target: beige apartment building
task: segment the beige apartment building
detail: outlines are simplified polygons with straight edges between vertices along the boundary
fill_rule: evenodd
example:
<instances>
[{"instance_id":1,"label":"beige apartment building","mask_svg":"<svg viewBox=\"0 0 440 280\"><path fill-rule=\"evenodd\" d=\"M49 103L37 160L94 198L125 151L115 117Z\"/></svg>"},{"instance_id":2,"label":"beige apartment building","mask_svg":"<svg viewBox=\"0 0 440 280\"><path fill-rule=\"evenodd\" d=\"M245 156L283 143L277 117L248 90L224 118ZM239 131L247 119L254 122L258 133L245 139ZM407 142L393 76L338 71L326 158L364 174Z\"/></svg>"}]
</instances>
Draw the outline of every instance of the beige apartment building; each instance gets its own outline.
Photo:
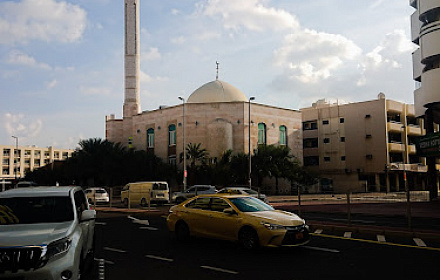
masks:
<instances>
[{"instance_id":1,"label":"beige apartment building","mask_svg":"<svg viewBox=\"0 0 440 280\"><path fill-rule=\"evenodd\" d=\"M335 192L362 191L404 191L404 173L406 173L408 184L411 190L425 190L426 184L426 159L416 155L415 138L424 134L423 120L416 118L413 105L385 99L385 95L381 93L376 100L345 104L331 104L322 99L308 108L301 109L303 122L303 143L304 165L318 172L321 177L321 188L325 190L331 186Z\"/></svg>"},{"instance_id":2,"label":"beige apartment building","mask_svg":"<svg viewBox=\"0 0 440 280\"><path fill-rule=\"evenodd\" d=\"M74 150L66 149L56 149L52 147L45 148L31 147L27 147L10 145L0 145L0 158L1 172L0 180L11 180L24 177L26 172L42 167L55 161L65 160L71 156Z\"/></svg>"}]
</instances>

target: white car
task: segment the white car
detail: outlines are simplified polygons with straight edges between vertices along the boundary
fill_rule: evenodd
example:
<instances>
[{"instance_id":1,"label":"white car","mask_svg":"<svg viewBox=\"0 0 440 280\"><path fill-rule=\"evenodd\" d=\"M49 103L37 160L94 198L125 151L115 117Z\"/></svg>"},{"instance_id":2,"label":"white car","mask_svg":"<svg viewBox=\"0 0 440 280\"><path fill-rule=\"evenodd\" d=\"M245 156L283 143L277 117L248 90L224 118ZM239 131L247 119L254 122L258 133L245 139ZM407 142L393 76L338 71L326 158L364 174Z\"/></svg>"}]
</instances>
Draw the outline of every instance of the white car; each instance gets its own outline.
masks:
<instances>
[{"instance_id":1,"label":"white car","mask_svg":"<svg viewBox=\"0 0 440 280\"><path fill-rule=\"evenodd\" d=\"M32 187L10 190L0 193L0 278L15 279L79 279L86 264L93 260L94 240L94 233L96 212L89 209L89 205L82 189L78 187Z\"/></svg>"},{"instance_id":2,"label":"white car","mask_svg":"<svg viewBox=\"0 0 440 280\"><path fill-rule=\"evenodd\" d=\"M90 187L92 188L87 188L85 191L86 196L89 203L89 204L108 203L109 203L109 197L108 193L104 188L98 187Z\"/></svg>"}]
</instances>

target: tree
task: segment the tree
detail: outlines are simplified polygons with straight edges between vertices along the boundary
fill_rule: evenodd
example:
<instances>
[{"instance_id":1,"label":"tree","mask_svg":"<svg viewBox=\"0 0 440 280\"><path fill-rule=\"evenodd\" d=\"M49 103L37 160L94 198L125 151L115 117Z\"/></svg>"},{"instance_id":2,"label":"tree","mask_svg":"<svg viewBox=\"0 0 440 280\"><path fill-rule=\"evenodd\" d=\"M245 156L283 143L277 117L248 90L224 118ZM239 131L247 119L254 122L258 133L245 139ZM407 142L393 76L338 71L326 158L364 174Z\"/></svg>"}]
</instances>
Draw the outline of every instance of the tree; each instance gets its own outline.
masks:
<instances>
[{"instance_id":1,"label":"tree","mask_svg":"<svg viewBox=\"0 0 440 280\"><path fill-rule=\"evenodd\" d=\"M197 173L198 169L196 163L199 163L203 165L206 165L206 161L208 158L208 154L207 150L203 148L202 150L201 145L201 143L196 144L190 143L186 146L186 159L190 160L189 177L189 184L192 185L197 182Z\"/></svg>"}]
</instances>

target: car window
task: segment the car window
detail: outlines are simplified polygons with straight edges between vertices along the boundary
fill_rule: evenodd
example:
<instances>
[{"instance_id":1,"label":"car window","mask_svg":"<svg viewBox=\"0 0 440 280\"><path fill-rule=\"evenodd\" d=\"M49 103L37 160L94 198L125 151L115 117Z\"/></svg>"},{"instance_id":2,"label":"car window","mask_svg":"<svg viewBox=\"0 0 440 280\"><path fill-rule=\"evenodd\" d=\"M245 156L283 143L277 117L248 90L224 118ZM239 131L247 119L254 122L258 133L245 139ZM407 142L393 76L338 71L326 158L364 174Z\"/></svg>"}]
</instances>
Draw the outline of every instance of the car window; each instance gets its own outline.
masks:
<instances>
[{"instance_id":1,"label":"car window","mask_svg":"<svg viewBox=\"0 0 440 280\"><path fill-rule=\"evenodd\" d=\"M96 192L94 193L104 194L107 192L103 189L99 189L94 191Z\"/></svg>"},{"instance_id":2,"label":"car window","mask_svg":"<svg viewBox=\"0 0 440 280\"><path fill-rule=\"evenodd\" d=\"M82 191L78 191L74 194L75 206L77 211L78 217L81 217L81 214L83 211L88 209L87 202L87 201Z\"/></svg>"},{"instance_id":3,"label":"car window","mask_svg":"<svg viewBox=\"0 0 440 280\"><path fill-rule=\"evenodd\" d=\"M242 197L240 198L231 198L230 200L240 211L245 212L269 211L274 210L274 208L267 204L256 198L250 197Z\"/></svg>"},{"instance_id":4,"label":"car window","mask_svg":"<svg viewBox=\"0 0 440 280\"><path fill-rule=\"evenodd\" d=\"M153 188L151 189L156 190L168 190L167 185L168 184L158 183L157 184L153 184Z\"/></svg>"},{"instance_id":5,"label":"car window","mask_svg":"<svg viewBox=\"0 0 440 280\"><path fill-rule=\"evenodd\" d=\"M92 190L85 190L86 195L87 194L92 192Z\"/></svg>"},{"instance_id":6,"label":"car window","mask_svg":"<svg viewBox=\"0 0 440 280\"><path fill-rule=\"evenodd\" d=\"M188 208L199 209L208 210L209 208L210 198L208 197L204 197L202 198L198 198L193 200L187 204L184 206Z\"/></svg>"},{"instance_id":7,"label":"car window","mask_svg":"<svg viewBox=\"0 0 440 280\"><path fill-rule=\"evenodd\" d=\"M65 196L61 197L28 197L6 198L0 198L0 225L9 224L24 224L47 223L55 223L69 221L73 220L74 216L73 208L70 197Z\"/></svg>"},{"instance_id":8,"label":"car window","mask_svg":"<svg viewBox=\"0 0 440 280\"><path fill-rule=\"evenodd\" d=\"M224 209L232 207L223 199L221 198L212 198L211 203L211 209L212 211L216 211L223 212L224 210Z\"/></svg>"}]
</instances>

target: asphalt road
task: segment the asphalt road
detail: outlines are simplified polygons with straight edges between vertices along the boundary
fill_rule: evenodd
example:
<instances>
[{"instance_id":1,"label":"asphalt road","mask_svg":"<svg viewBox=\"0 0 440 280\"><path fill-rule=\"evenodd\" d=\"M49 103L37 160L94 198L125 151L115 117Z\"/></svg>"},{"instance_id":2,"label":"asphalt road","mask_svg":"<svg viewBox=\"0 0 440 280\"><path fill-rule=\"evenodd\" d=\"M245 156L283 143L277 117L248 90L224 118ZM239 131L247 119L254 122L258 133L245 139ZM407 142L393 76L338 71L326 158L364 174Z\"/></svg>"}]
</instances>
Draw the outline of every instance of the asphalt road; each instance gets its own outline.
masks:
<instances>
[{"instance_id":1,"label":"asphalt road","mask_svg":"<svg viewBox=\"0 0 440 280\"><path fill-rule=\"evenodd\" d=\"M239 248L236 243L204 239L195 239L187 243L178 243L166 228L165 218L158 215L129 217L125 214L113 214L99 213L96 228L96 251L94 269L87 279L203 279L287 279L291 280L308 279L369 279L391 277L390 279L438 279L440 272L440 249L431 246L419 247L410 240L377 241L377 236L361 236L349 238L322 233L313 235L310 243L303 247L271 248L262 248L252 253Z\"/></svg>"}]
</instances>

